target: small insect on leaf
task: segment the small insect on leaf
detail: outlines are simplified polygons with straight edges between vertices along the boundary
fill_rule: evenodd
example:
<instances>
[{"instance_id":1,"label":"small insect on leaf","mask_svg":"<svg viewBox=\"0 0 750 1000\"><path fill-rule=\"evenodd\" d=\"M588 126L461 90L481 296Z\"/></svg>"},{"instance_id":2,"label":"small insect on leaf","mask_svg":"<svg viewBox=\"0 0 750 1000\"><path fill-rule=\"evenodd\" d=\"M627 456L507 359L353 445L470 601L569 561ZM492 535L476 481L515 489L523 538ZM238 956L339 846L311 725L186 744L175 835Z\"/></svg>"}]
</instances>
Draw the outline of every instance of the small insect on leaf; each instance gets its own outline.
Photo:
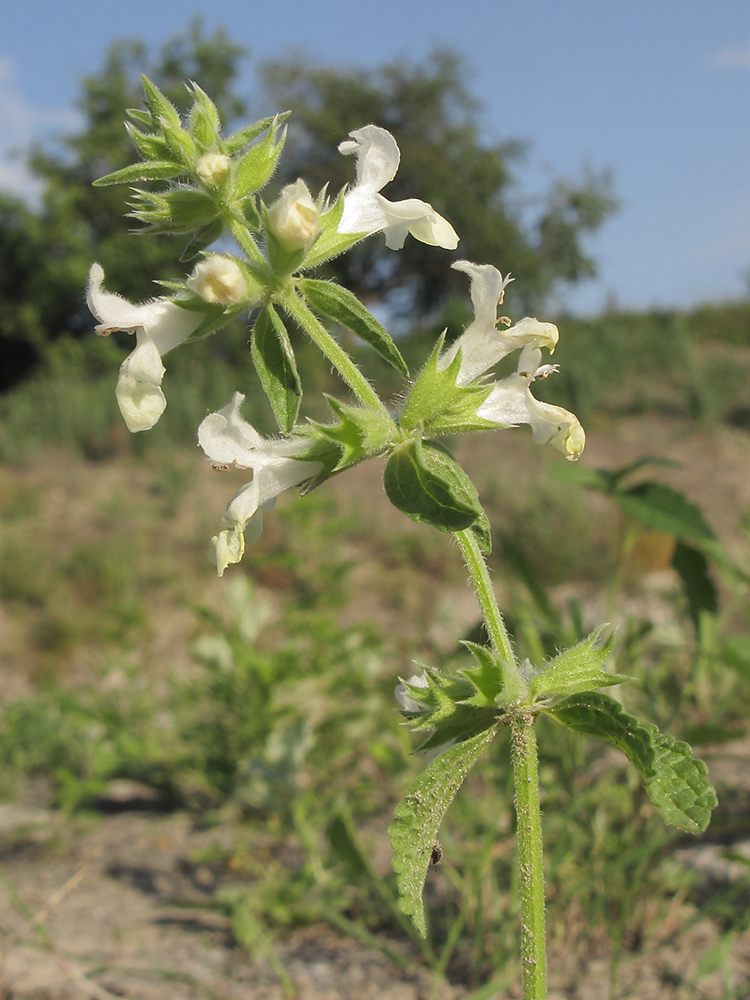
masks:
<instances>
[{"instance_id":1,"label":"small insect on leaf","mask_svg":"<svg viewBox=\"0 0 750 1000\"><path fill-rule=\"evenodd\" d=\"M443 851L441 843L437 840L435 840L432 847L430 859L430 863L434 866L437 866L440 862L443 855Z\"/></svg>"}]
</instances>

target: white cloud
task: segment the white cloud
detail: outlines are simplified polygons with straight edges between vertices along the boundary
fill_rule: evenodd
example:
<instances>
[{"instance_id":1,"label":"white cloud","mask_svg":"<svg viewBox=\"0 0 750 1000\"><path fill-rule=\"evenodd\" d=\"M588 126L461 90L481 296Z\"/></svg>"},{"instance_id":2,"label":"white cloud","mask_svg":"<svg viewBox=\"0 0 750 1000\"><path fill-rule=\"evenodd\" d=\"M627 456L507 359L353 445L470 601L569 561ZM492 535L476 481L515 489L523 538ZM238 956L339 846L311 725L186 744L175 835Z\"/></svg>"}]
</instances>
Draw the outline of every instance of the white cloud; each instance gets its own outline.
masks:
<instances>
[{"instance_id":1,"label":"white cloud","mask_svg":"<svg viewBox=\"0 0 750 1000\"><path fill-rule=\"evenodd\" d=\"M719 51L713 54L711 61L713 65L721 67L729 67L746 69L750 69L750 44L736 48L730 48Z\"/></svg>"},{"instance_id":2,"label":"white cloud","mask_svg":"<svg viewBox=\"0 0 750 1000\"><path fill-rule=\"evenodd\" d=\"M76 128L80 123L80 115L72 109L44 110L32 105L18 87L13 60L6 56L0 56L0 189L4 190L31 200L35 199L39 192L38 182L30 175L23 161L23 152L33 140L43 138L57 132L65 132Z\"/></svg>"}]
</instances>

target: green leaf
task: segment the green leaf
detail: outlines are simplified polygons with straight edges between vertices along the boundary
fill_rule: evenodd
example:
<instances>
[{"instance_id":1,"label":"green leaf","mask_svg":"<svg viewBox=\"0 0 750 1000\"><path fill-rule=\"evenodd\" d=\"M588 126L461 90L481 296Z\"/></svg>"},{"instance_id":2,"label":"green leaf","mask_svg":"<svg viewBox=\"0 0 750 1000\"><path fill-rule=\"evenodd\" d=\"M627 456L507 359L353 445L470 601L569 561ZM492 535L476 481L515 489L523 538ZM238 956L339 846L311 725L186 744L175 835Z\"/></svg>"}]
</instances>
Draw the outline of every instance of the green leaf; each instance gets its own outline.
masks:
<instances>
[{"instance_id":1,"label":"green leaf","mask_svg":"<svg viewBox=\"0 0 750 1000\"><path fill-rule=\"evenodd\" d=\"M430 435L494 429L498 426L496 422L477 418L476 410L486 399L492 389L486 385L458 386L456 380L460 367L460 353L443 370L438 367L444 339L441 335L425 366L417 377L409 393L400 418L401 426L406 430L421 428Z\"/></svg>"},{"instance_id":2,"label":"green leaf","mask_svg":"<svg viewBox=\"0 0 750 1000\"><path fill-rule=\"evenodd\" d=\"M708 559L703 552L678 540L672 558L672 565L679 575L688 600L690 616L697 630L701 612L706 611L715 615L718 611L718 592L709 573Z\"/></svg>"},{"instance_id":3,"label":"green leaf","mask_svg":"<svg viewBox=\"0 0 750 1000\"><path fill-rule=\"evenodd\" d=\"M132 184L138 182L170 178L175 177L185 172L184 165L171 161L153 161L133 164L97 179L93 183L97 188L119 184Z\"/></svg>"},{"instance_id":4,"label":"green leaf","mask_svg":"<svg viewBox=\"0 0 750 1000\"><path fill-rule=\"evenodd\" d=\"M195 98L193 106L190 111L189 124L190 132L197 144L204 152L217 146L221 127L219 114L215 104L197 83L193 83L190 88Z\"/></svg>"},{"instance_id":5,"label":"green leaf","mask_svg":"<svg viewBox=\"0 0 750 1000\"><path fill-rule=\"evenodd\" d=\"M715 792L708 779L705 763L694 757L689 745L659 732L656 726L642 723L636 718L626 713L619 703L605 695L593 692L572 695L545 711L571 730L606 741L618 746L644 777L644 784L651 801L660 809L667 824L694 833L701 833L708 825L711 811L717 803Z\"/></svg>"},{"instance_id":6,"label":"green leaf","mask_svg":"<svg viewBox=\"0 0 750 1000\"><path fill-rule=\"evenodd\" d=\"M141 78L147 105L151 114L154 125L160 125L163 129L169 127L178 129L181 127L179 114L177 110L168 99L146 76L142 74Z\"/></svg>"},{"instance_id":7,"label":"green leaf","mask_svg":"<svg viewBox=\"0 0 750 1000\"><path fill-rule=\"evenodd\" d=\"M436 442L412 440L395 449L387 464L384 477L385 490L392 503L413 520L427 522L446 533L472 528L485 552L491 549L490 526L472 482L450 453Z\"/></svg>"},{"instance_id":8,"label":"green leaf","mask_svg":"<svg viewBox=\"0 0 750 1000\"><path fill-rule=\"evenodd\" d=\"M440 822L466 776L482 752L494 737L496 729L491 728L449 748L435 758L413 783L396 809L395 818L388 830L393 851L393 867L397 877L400 897L399 904L401 911L410 917L420 935L426 937L426 924L422 896L423 888L434 842Z\"/></svg>"},{"instance_id":9,"label":"green leaf","mask_svg":"<svg viewBox=\"0 0 750 1000\"><path fill-rule=\"evenodd\" d=\"M667 824L696 834L704 831L708 825L711 811L717 804L716 794L708 779L706 765L702 760L695 758L689 745L668 735L657 733L653 736L655 756L653 777L646 779L645 787L653 803L660 809Z\"/></svg>"},{"instance_id":10,"label":"green leaf","mask_svg":"<svg viewBox=\"0 0 750 1000\"><path fill-rule=\"evenodd\" d=\"M566 462L556 462L548 468L548 472L551 478L558 481L568 483L586 489L591 489L604 492L609 492L611 480L608 470L593 469L579 463Z\"/></svg>"},{"instance_id":11,"label":"green leaf","mask_svg":"<svg viewBox=\"0 0 750 1000\"><path fill-rule=\"evenodd\" d=\"M472 681L464 675L445 674L422 664L428 687L423 688L412 685L408 682L404 683L405 690L421 708L418 713L403 711L415 731L430 731L426 740L418 746L419 751L424 751L455 742L462 742L494 726L501 712L493 705L487 705L486 701L474 702L476 688Z\"/></svg>"},{"instance_id":12,"label":"green leaf","mask_svg":"<svg viewBox=\"0 0 750 1000\"><path fill-rule=\"evenodd\" d=\"M470 704L477 705L495 706L504 686L503 672L499 662L499 655L488 647L468 640L461 642L471 653L477 662L477 666L468 668L461 671L462 675L467 678L476 689L477 694L466 701Z\"/></svg>"},{"instance_id":13,"label":"green leaf","mask_svg":"<svg viewBox=\"0 0 750 1000\"><path fill-rule=\"evenodd\" d=\"M280 140L276 142L278 131L275 121L267 134L260 142L249 149L236 165L233 182L233 198L241 198L251 192L261 189L270 179L273 174L285 140L285 130L282 130Z\"/></svg>"},{"instance_id":14,"label":"green leaf","mask_svg":"<svg viewBox=\"0 0 750 1000\"><path fill-rule=\"evenodd\" d=\"M631 679L624 675L612 674L601 668L612 653L615 642L615 635L613 631L606 643L599 646L595 645L602 631L607 626L601 626L576 645L560 653L540 670L530 681L530 694L534 700L555 696L565 696L623 683Z\"/></svg>"},{"instance_id":15,"label":"green leaf","mask_svg":"<svg viewBox=\"0 0 750 1000\"><path fill-rule=\"evenodd\" d=\"M343 210L343 190L331 208L319 217L319 233L312 247L305 257L302 267L308 269L316 266L344 252L362 239L363 234L341 234L337 231Z\"/></svg>"},{"instance_id":16,"label":"green leaf","mask_svg":"<svg viewBox=\"0 0 750 1000\"><path fill-rule=\"evenodd\" d=\"M291 112L284 112L275 116L267 117L249 125L239 130L225 140L224 145L227 155L232 156L250 143L265 130L281 123L287 119Z\"/></svg>"},{"instance_id":17,"label":"green leaf","mask_svg":"<svg viewBox=\"0 0 750 1000\"><path fill-rule=\"evenodd\" d=\"M352 292L345 288L327 281L312 279L298 279L297 287L313 309L333 320L354 333L376 350L380 356L405 376L409 374L406 364L398 349L383 325L367 310Z\"/></svg>"},{"instance_id":18,"label":"green leaf","mask_svg":"<svg viewBox=\"0 0 750 1000\"><path fill-rule=\"evenodd\" d=\"M301 384L291 343L283 322L270 303L260 313L253 328L251 342L252 359L281 431L288 433L295 424L302 396Z\"/></svg>"},{"instance_id":19,"label":"green leaf","mask_svg":"<svg viewBox=\"0 0 750 1000\"><path fill-rule=\"evenodd\" d=\"M741 635L731 637L725 640L722 649L722 658L725 663L739 674L744 680L750 680L750 636Z\"/></svg>"},{"instance_id":20,"label":"green leaf","mask_svg":"<svg viewBox=\"0 0 750 1000\"><path fill-rule=\"evenodd\" d=\"M623 513L651 529L669 532L678 538L695 541L709 541L715 538L714 532L706 523L699 508L678 491L661 483L647 482L626 491L613 494Z\"/></svg>"}]
</instances>

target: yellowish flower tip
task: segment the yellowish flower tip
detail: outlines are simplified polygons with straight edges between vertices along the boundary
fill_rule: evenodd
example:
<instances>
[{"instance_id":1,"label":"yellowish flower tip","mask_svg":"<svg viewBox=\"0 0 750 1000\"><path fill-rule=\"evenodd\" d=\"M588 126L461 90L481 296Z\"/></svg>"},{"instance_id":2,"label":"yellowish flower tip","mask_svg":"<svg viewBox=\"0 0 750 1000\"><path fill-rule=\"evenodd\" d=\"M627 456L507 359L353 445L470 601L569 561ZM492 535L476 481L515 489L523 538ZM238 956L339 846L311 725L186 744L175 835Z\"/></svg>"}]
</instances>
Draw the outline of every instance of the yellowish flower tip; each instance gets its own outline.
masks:
<instances>
[{"instance_id":1,"label":"yellowish flower tip","mask_svg":"<svg viewBox=\"0 0 750 1000\"><path fill-rule=\"evenodd\" d=\"M576 419L567 427L560 443L560 450L569 461L577 461L584 450L586 438L584 430L580 422Z\"/></svg>"},{"instance_id":2,"label":"yellowish flower tip","mask_svg":"<svg viewBox=\"0 0 750 1000\"><path fill-rule=\"evenodd\" d=\"M227 307L236 305L248 298L247 281L241 268L230 258L215 254L198 263L187 281L188 287L195 292L206 302Z\"/></svg>"},{"instance_id":3,"label":"yellowish flower tip","mask_svg":"<svg viewBox=\"0 0 750 1000\"><path fill-rule=\"evenodd\" d=\"M268 210L268 225L270 230L285 250L290 252L309 248L318 232L318 208L302 178L284 188L277 199Z\"/></svg>"},{"instance_id":4,"label":"yellowish flower tip","mask_svg":"<svg viewBox=\"0 0 750 1000\"><path fill-rule=\"evenodd\" d=\"M207 186L213 188L219 188L227 178L230 167L230 160L226 155L216 152L209 152L201 156L196 162L195 171L200 180Z\"/></svg>"}]
</instances>

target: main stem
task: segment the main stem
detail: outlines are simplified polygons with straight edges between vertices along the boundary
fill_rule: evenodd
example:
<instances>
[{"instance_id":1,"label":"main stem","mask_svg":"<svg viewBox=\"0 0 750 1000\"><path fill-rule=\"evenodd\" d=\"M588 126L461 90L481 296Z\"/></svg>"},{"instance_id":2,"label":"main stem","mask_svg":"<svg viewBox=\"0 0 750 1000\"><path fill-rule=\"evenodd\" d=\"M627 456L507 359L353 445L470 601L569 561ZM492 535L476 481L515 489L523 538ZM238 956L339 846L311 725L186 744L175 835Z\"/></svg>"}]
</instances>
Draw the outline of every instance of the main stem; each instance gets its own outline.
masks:
<instances>
[{"instance_id":1,"label":"main stem","mask_svg":"<svg viewBox=\"0 0 750 1000\"><path fill-rule=\"evenodd\" d=\"M539 794L537 749L533 713L516 710L511 717L512 762L514 775L519 863L519 884L521 919L521 951L524 1000L546 1000L546 950L542 832ZM507 680L515 685L518 673L510 638L499 608L484 557L473 532L468 529L455 534L471 576L491 643L503 661Z\"/></svg>"},{"instance_id":2,"label":"main stem","mask_svg":"<svg viewBox=\"0 0 750 1000\"><path fill-rule=\"evenodd\" d=\"M542 832L539 793L537 747L533 715L515 717L511 725L512 755L514 774L519 864L519 885L521 916L521 950L524 1000L546 1000L546 950Z\"/></svg>"}]
</instances>

